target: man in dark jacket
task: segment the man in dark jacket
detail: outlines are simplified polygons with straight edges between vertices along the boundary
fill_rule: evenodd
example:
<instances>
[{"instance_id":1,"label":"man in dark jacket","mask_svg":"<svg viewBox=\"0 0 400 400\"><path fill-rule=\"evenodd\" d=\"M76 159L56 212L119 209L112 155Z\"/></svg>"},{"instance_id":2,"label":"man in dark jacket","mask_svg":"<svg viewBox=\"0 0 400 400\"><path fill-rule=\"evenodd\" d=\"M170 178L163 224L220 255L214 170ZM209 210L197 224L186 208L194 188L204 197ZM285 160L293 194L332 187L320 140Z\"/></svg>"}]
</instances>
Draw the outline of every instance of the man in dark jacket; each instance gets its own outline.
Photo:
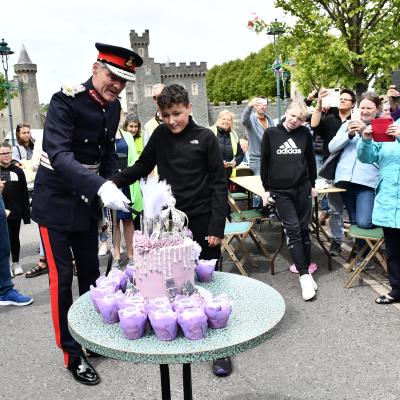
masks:
<instances>
[{"instance_id":1,"label":"man in dark jacket","mask_svg":"<svg viewBox=\"0 0 400 400\"><path fill-rule=\"evenodd\" d=\"M39 225L49 270L52 313L57 345L63 350L66 367L78 382L93 386L101 381L93 367L87 362L81 346L72 337L68 329L67 314L72 302L71 286L73 270L71 248L75 257L80 295L88 291L99 275L98 244L98 222L101 216L100 196L105 206L112 206L124 209L124 203L130 202L110 181L106 181L117 169L117 157L115 151L115 134L118 127L121 107L117 97L125 87L127 80L133 81L136 67L142 65L143 60L133 51L119 47L96 43L99 53L92 69L93 76L83 84L75 87L64 87L52 97L46 119L44 131L42 156L36 178L33 198L32 217Z\"/></svg>"}]
</instances>

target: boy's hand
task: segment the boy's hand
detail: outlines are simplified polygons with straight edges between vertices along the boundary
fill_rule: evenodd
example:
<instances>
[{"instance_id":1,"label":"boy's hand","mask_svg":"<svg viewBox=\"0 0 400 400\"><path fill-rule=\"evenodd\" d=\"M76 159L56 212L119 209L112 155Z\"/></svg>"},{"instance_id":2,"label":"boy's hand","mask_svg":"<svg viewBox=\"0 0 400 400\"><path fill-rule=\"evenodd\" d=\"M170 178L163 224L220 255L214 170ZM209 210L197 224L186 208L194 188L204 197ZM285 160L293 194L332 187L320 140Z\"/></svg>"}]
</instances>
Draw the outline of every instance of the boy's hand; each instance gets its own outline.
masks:
<instances>
[{"instance_id":1,"label":"boy's hand","mask_svg":"<svg viewBox=\"0 0 400 400\"><path fill-rule=\"evenodd\" d=\"M317 189L313 187L312 189L311 187L311 194L312 198L314 198L318 196L318 191Z\"/></svg>"},{"instance_id":2,"label":"boy's hand","mask_svg":"<svg viewBox=\"0 0 400 400\"><path fill-rule=\"evenodd\" d=\"M266 207L269 203L268 204L268 200L270 197L270 192L265 192L262 197L263 202L263 206Z\"/></svg>"},{"instance_id":3,"label":"boy's hand","mask_svg":"<svg viewBox=\"0 0 400 400\"><path fill-rule=\"evenodd\" d=\"M223 239L215 236L210 236L209 234L208 239L208 245L211 247L215 247L219 245L221 242L222 240Z\"/></svg>"},{"instance_id":4,"label":"boy's hand","mask_svg":"<svg viewBox=\"0 0 400 400\"><path fill-rule=\"evenodd\" d=\"M0 195L3 191L4 187L4 181L0 181Z\"/></svg>"}]
</instances>

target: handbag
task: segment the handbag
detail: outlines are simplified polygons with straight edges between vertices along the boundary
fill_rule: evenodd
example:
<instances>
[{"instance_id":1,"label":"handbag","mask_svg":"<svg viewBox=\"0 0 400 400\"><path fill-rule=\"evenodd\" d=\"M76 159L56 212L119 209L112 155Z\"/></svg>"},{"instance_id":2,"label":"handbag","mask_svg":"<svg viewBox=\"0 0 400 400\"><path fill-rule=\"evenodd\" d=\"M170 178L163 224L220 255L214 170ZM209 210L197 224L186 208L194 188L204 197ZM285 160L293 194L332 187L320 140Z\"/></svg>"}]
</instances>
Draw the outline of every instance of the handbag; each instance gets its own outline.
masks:
<instances>
[{"instance_id":1,"label":"handbag","mask_svg":"<svg viewBox=\"0 0 400 400\"><path fill-rule=\"evenodd\" d=\"M325 161L321 167L318 173L319 176L328 180L334 180L335 178L335 174L338 162L341 155L343 151L343 149L342 149L330 154L330 155Z\"/></svg>"}]
</instances>

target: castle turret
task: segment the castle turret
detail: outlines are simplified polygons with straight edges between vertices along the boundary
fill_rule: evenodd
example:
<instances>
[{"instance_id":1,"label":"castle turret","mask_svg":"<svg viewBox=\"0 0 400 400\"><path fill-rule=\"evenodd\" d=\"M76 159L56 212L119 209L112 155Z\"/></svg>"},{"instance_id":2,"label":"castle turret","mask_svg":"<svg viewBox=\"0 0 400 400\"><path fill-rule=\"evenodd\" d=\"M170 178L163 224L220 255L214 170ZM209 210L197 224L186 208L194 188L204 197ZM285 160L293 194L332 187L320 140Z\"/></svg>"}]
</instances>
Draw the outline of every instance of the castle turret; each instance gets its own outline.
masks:
<instances>
[{"instance_id":1,"label":"castle turret","mask_svg":"<svg viewBox=\"0 0 400 400\"><path fill-rule=\"evenodd\" d=\"M141 36L133 30L131 30L130 34L131 48L143 58L145 58L149 57L149 46L150 42L149 35L149 31L147 28L144 33Z\"/></svg>"},{"instance_id":2,"label":"castle turret","mask_svg":"<svg viewBox=\"0 0 400 400\"><path fill-rule=\"evenodd\" d=\"M32 128L41 128L42 126L40 115L40 106L37 87L36 77L37 69L37 65L32 62L29 57L24 45L23 44L19 58L18 63L14 65L14 71L17 76L18 84L20 91L22 110L22 117L23 121L17 121L17 123L22 122L30 124Z\"/></svg>"}]
</instances>

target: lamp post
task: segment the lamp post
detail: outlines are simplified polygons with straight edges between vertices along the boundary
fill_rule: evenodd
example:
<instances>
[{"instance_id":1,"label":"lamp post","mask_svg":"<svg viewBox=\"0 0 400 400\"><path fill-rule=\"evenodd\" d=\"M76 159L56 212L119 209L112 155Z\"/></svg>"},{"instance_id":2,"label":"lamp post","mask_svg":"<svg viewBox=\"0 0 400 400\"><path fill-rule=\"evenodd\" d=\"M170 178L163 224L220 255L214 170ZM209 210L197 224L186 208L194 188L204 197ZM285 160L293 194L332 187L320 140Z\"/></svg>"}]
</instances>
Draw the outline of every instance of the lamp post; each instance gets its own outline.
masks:
<instances>
[{"instance_id":1,"label":"lamp post","mask_svg":"<svg viewBox=\"0 0 400 400\"><path fill-rule=\"evenodd\" d=\"M279 47L280 37L285 31L284 27L284 23L280 22L275 19L275 21L269 24L267 30L267 34L273 36L274 43L275 57L273 68L276 78L277 103L277 109L278 119L280 122L281 116L281 109L280 86L280 77L279 71L282 66L282 62L280 59L280 49Z\"/></svg>"},{"instance_id":2,"label":"lamp post","mask_svg":"<svg viewBox=\"0 0 400 400\"><path fill-rule=\"evenodd\" d=\"M14 53L7 45L3 38L0 44L0 51L1 59L3 67L5 74L5 85L9 115L9 122L11 133L12 146L15 146L15 141L13 128L12 111L11 102L10 89L10 85L8 79L8 56Z\"/></svg>"}]
</instances>

